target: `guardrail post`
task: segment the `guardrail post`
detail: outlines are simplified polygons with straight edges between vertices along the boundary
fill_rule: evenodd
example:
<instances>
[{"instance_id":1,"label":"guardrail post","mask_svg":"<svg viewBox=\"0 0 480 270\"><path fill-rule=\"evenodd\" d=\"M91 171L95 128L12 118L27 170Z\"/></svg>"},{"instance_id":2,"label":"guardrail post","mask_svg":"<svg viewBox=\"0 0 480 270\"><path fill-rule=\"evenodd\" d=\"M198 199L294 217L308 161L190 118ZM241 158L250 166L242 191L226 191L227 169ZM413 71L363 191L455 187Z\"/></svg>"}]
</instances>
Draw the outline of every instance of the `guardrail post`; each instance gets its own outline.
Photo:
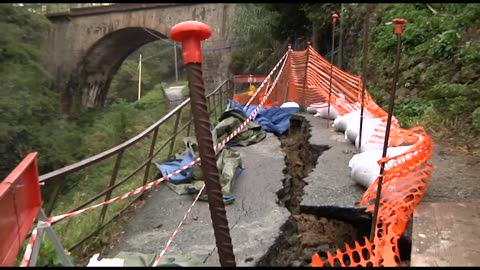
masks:
<instances>
[{"instance_id":1,"label":"guardrail post","mask_svg":"<svg viewBox=\"0 0 480 270\"><path fill-rule=\"evenodd\" d=\"M186 66L188 77L194 123L198 145L202 171L205 179L205 183L208 197L209 206L219 258L221 266L235 266L235 259L231 240L229 230L221 188L212 137L210 130L210 123L206 103L205 91L203 82L201 65L202 61L202 54L200 41L211 37L211 30L209 26L203 23L195 21L189 21L176 24L171 31L171 39L182 43L183 51L183 62Z\"/></svg>"},{"instance_id":2,"label":"guardrail post","mask_svg":"<svg viewBox=\"0 0 480 270\"><path fill-rule=\"evenodd\" d=\"M178 126L180 121L182 110L179 110L177 114L177 115L174 126L173 135L172 140L170 144L170 150L169 148L168 158L171 158L172 156L175 144L176 137L178 129Z\"/></svg>"},{"instance_id":3,"label":"guardrail post","mask_svg":"<svg viewBox=\"0 0 480 270\"><path fill-rule=\"evenodd\" d=\"M152 135L152 141L149 152L148 159L152 158L158 134L159 127L156 127ZM151 161L149 162L147 162L145 172L143 181L143 185L145 185L147 182L149 174L150 167Z\"/></svg>"},{"instance_id":4,"label":"guardrail post","mask_svg":"<svg viewBox=\"0 0 480 270\"><path fill-rule=\"evenodd\" d=\"M114 185L117 177L120 166L123 156L124 150L121 150L118 154L115 163L110 181L109 186L110 187ZM104 218L108 207L108 204L104 204L106 205L103 205L100 216L100 224L103 223ZM111 197L113 190L111 190L106 193L105 200L103 201L108 201Z\"/></svg>"}]
</instances>

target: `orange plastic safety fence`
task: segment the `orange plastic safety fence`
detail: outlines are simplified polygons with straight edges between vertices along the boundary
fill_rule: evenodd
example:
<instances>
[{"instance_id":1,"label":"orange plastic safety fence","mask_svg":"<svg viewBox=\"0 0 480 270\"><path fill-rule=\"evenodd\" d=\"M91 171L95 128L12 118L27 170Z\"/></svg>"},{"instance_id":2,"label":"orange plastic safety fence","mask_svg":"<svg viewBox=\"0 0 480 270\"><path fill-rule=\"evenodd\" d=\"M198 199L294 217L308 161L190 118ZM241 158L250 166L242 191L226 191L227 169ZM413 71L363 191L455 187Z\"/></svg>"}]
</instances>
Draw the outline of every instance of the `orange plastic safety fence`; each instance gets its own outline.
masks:
<instances>
[{"instance_id":1,"label":"orange plastic safety fence","mask_svg":"<svg viewBox=\"0 0 480 270\"><path fill-rule=\"evenodd\" d=\"M385 162L385 169L376 229L373 244L367 238L364 245L360 245L356 242L355 247L351 248L347 245L345 251L337 250L335 256L328 252L326 260L322 260L318 254L313 254L311 266L397 266L401 264L397 242L404 232L415 207L421 200L425 192L432 168L428 163L431 157L434 143L422 127L416 127L409 130L401 128L396 118L392 117L389 141L389 146L409 145L410 147L404 154L378 161ZM277 90L283 94L288 84L287 97L303 106L307 106L314 103L327 102L330 93L330 104L342 115L359 109L363 84L361 77L352 75L334 66L333 66L310 46L306 51L292 52L289 64L290 77ZM366 88L364 100L364 109L383 121L377 127L367 142L383 144L388 116L387 112L377 105ZM366 212L373 212L378 182L378 178L365 192L362 196L360 205L366 206ZM368 254L367 258L361 254Z\"/></svg>"},{"instance_id":2,"label":"orange plastic safety fence","mask_svg":"<svg viewBox=\"0 0 480 270\"><path fill-rule=\"evenodd\" d=\"M314 254L310 266L318 267L327 266L351 266L349 267L362 266L366 267L370 266L374 266L379 259L375 254L374 245L366 238L364 238L365 243L362 245L357 242L356 240L353 248L346 244L345 250L338 249L335 251L336 255L332 255L328 250L326 260L322 260L318 254Z\"/></svg>"},{"instance_id":3,"label":"orange plastic safety fence","mask_svg":"<svg viewBox=\"0 0 480 270\"><path fill-rule=\"evenodd\" d=\"M390 131L389 146L409 145L409 149L400 155L379 160L379 164L385 163L378 215L373 243L365 237L363 246L356 242L352 249L347 243L345 250L336 249L335 255L327 251L327 258L322 260L318 254L313 254L311 266L397 266L401 264L399 251L397 242L404 232L408 222L412 216L415 206L419 204L425 192L433 167L428 163L431 157L433 149L433 141L422 127L416 127L409 130L401 128L397 120L393 116ZM291 52L284 68L285 72L280 75L278 83L273 90L268 106L276 106L288 101L294 101L303 106L321 102L328 102L342 115L360 108L363 83L360 77L352 75L334 66L333 66L310 46L304 51ZM366 88L365 90L364 105L365 110L382 120L367 142L383 144L388 113L376 104ZM373 212L379 178L363 193L360 204L365 207L367 212ZM246 97L239 95L235 97L240 101Z\"/></svg>"}]
</instances>

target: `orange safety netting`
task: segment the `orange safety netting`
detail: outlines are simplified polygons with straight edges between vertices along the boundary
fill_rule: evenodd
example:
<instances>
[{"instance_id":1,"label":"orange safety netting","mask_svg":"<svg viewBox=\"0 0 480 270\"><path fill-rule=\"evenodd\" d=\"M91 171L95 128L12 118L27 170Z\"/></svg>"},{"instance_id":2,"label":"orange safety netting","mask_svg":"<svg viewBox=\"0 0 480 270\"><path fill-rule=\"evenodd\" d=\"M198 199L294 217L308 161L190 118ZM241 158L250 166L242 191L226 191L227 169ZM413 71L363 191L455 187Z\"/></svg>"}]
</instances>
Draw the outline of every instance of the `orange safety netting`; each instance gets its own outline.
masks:
<instances>
[{"instance_id":1,"label":"orange safety netting","mask_svg":"<svg viewBox=\"0 0 480 270\"><path fill-rule=\"evenodd\" d=\"M407 223L413 214L414 208L421 200L425 192L431 172L432 166L428 163L431 157L433 149L433 141L422 127L415 127L409 130L401 128L397 120L392 116L389 146L410 145L409 150L400 155L379 160L379 164L386 162L375 234L373 243L365 237L363 246L356 242L353 248L347 245L344 251L337 249L334 256L328 251L326 260L322 260L318 254L313 254L311 266L397 266L401 264L397 242L406 229ZM309 45L306 51L290 51L284 69L268 101L267 106L277 106L288 101L293 101L305 107L311 104L328 101L331 78L330 104L342 115L360 108L363 83L361 77L352 75L334 66L319 54ZM367 142L379 143L383 144L388 113L374 102L367 89L365 88L364 109L383 121L375 130ZM360 206L366 206L366 212L373 212L378 182L378 177L362 196ZM243 94L237 94L234 99L244 104L250 97ZM255 105L259 103L258 96L250 104ZM332 67L332 76L329 75Z\"/></svg>"}]
</instances>

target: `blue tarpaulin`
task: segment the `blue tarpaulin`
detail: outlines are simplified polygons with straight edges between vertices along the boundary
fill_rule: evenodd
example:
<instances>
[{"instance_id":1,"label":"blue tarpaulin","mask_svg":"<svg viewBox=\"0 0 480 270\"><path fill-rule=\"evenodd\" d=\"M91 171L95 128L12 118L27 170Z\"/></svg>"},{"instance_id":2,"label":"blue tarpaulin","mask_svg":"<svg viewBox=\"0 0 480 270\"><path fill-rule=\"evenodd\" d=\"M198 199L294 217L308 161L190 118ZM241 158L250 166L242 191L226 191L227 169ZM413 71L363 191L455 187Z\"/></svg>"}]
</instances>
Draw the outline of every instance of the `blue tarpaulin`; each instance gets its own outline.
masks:
<instances>
[{"instance_id":1,"label":"blue tarpaulin","mask_svg":"<svg viewBox=\"0 0 480 270\"><path fill-rule=\"evenodd\" d=\"M262 127L263 130L267 132L271 132L277 135L281 135L287 131L289 127L290 123L290 115L293 113L298 113L301 108L295 107L287 107L283 108L279 107L274 107L270 108L261 108L253 120ZM235 101L229 99L229 109L236 109L242 111L245 105ZM244 111L246 115L250 115L258 106L252 105L247 107L245 111Z\"/></svg>"},{"instance_id":2,"label":"blue tarpaulin","mask_svg":"<svg viewBox=\"0 0 480 270\"><path fill-rule=\"evenodd\" d=\"M193 161L193 155L190 149L187 149L183 159L173 159L166 162L160 164L155 162L154 163L159 170L163 177L177 170ZM189 168L176 175L169 178L172 183L176 184L180 184L190 180L193 175L193 168Z\"/></svg>"}]
</instances>

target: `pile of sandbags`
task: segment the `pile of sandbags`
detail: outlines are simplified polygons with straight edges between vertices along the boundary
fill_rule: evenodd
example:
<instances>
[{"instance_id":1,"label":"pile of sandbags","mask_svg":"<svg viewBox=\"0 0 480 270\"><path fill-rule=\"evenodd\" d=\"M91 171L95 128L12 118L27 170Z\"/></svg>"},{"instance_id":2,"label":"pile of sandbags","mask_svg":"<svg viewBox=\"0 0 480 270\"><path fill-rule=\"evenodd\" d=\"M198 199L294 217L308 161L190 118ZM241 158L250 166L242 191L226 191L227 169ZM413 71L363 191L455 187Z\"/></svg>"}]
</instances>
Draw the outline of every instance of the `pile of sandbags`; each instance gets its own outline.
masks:
<instances>
[{"instance_id":1,"label":"pile of sandbags","mask_svg":"<svg viewBox=\"0 0 480 270\"><path fill-rule=\"evenodd\" d=\"M366 188L372 184L379 175L380 171L380 166L378 162L382 157L386 125L386 119L382 118L378 118L364 108L362 131L363 129L360 148L360 138L359 134L360 128L360 110L356 110L336 118L333 124L334 130L345 133L345 139L353 143L361 153L353 156L348 165L351 169L351 178L358 184ZM410 146L400 146L387 148L387 157L392 157L400 155L408 151ZM394 165L390 162L385 165L386 169Z\"/></svg>"},{"instance_id":2,"label":"pile of sandbags","mask_svg":"<svg viewBox=\"0 0 480 270\"><path fill-rule=\"evenodd\" d=\"M359 154L355 154L350 160L348 165L351 169L351 177L353 181L362 186L368 188L375 180L379 176L380 170L380 166L378 162L382 157L383 149L379 150L367 151ZM401 146L397 147L391 147L387 148L387 157L394 157L405 153L409 150L410 146ZM385 164L384 168L385 170L389 169L393 164L391 160Z\"/></svg>"},{"instance_id":3,"label":"pile of sandbags","mask_svg":"<svg viewBox=\"0 0 480 270\"><path fill-rule=\"evenodd\" d=\"M367 110L365 109L363 113L362 139L360 148L360 138L359 134L360 130L360 110L356 110L348 113L342 116L337 116L333 124L334 130L345 133L345 139L348 140L356 146L362 152L374 150L383 149L384 136L386 128L386 119L378 118ZM377 135L377 138L372 141L372 136Z\"/></svg>"}]
</instances>

